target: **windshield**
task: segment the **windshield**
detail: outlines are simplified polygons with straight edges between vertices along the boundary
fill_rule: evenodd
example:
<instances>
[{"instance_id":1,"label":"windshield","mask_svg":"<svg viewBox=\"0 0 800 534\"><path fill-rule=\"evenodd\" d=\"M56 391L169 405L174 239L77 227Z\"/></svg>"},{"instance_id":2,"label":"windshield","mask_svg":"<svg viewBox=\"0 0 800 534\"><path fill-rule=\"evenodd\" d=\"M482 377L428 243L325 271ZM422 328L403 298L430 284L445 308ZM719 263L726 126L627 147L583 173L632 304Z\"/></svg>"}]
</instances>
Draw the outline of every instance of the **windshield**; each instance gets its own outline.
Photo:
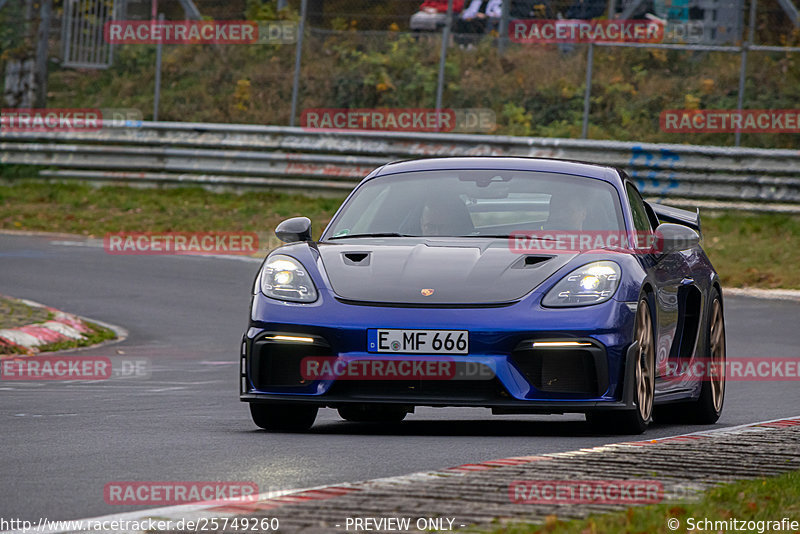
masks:
<instances>
[{"instance_id":1,"label":"windshield","mask_svg":"<svg viewBox=\"0 0 800 534\"><path fill-rule=\"evenodd\" d=\"M464 170L443 170L408 173L375 178L362 185L349 200L326 232L325 239L367 236L383 237L402 236L491 236L504 237L514 232L544 230L589 230L616 231L625 230L617 191L609 184L600 180L570 175L528 171Z\"/></svg>"}]
</instances>

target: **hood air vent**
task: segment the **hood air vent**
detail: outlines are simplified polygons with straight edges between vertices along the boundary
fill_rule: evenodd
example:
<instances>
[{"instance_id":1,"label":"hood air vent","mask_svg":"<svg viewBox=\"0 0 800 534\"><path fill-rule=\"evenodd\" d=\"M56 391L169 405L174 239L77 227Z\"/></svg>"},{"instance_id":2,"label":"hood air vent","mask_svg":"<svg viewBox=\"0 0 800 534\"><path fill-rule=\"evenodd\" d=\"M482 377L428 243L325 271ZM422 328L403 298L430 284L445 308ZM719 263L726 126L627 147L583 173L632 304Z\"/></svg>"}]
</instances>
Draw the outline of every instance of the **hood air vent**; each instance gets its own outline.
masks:
<instances>
[{"instance_id":1,"label":"hood air vent","mask_svg":"<svg viewBox=\"0 0 800 534\"><path fill-rule=\"evenodd\" d=\"M342 254L345 265L360 266L368 266L370 263L370 254L366 252L346 252Z\"/></svg>"},{"instance_id":2,"label":"hood air vent","mask_svg":"<svg viewBox=\"0 0 800 534\"><path fill-rule=\"evenodd\" d=\"M531 268L539 266L543 263L548 261L553 258L553 256L545 255L525 255L513 264L512 268Z\"/></svg>"}]
</instances>

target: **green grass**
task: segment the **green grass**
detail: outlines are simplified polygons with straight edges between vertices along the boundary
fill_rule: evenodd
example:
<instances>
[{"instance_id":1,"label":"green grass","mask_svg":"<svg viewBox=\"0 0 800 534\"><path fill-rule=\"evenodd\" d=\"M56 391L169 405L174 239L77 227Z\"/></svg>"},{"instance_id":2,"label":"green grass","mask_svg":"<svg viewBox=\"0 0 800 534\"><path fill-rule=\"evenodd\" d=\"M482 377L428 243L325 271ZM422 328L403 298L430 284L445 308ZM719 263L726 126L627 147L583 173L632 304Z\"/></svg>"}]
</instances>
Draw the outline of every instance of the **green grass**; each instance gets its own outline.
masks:
<instances>
[{"instance_id":1,"label":"green grass","mask_svg":"<svg viewBox=\"0 0 800 534\"><path fill-rule=\"evenodd\" d=\"M16 299L0 296L0 329L9 329L36 323L41 323L51 319L53 314L44 308L29 306Z\"/></svg>"},{"instance_id":2,"label":"green grass","mask_svg":"<svg viewBox=\"0 0 800 534\"><path fill-rule=\"evenodd\" d=\"M731 211L705 214L701 217L704 237L703 246L712 262L719 273L724 286L737 287L782 288L800 288L800 215L784 214L756 214Z\"/></svg>"},{"instance_id":3,"label":"green grass","mask_svg":"<svg viewBox=\"0 0 800 534\"><path fill-rule=\"evenodd\" d=\"M135 231L230 231L257 232L262 251L277 245L273 231L278 222L289 217L304 215L312 219L315 237L319 236L343 197L312 197L273 192L215 193L199 188L138 189L121 186L95 187L79 183L47 184L19 179L12 185L0 188L0 202L5 208L0 214L0 229L59 232L101 237L108 232ZM724 286L772 288L800 288L800 216L791 214L758 214L729 211L703 213L704 247L721 277Z\"/></svg>"},{"instance_id":4,"label":"green grass","mask_svg":"<svg viewBox=\"0 0 800 534\"><path fill-rule=\"evenodd\" d=\"M257 232L261 245L274 244L274 227L283 219L303 215L312 218L315 237L319 235L344 197L312 197L271 192L213 193L198 187L188 187L157 189L141 189L122 186L95 187L79 183L61 184L48 184L23 181L7 187L0 187L0 203L6 206L0 214L0 228L4 229L71 233L101 238L106 232L143 231L165 232L172 231L196 232L203 231L238 231Z\"/></svg>"},{"instance_id":5,"label":"green grass","mask_svg":"<svg viewBox=\"0 0 800 534\"><path fill-rule=\"evenodd\" d=\"M706 518L710 521L732 519L747 521L780 521L783 517L800 522L800 470L779 476L738 482L717 487L707 492L699 502L685 503L669 503L629 508L625 511L594 515L584 520L561 520L555 516L549 516L544 524L519 523L495 526L481 531L485 534L607 534L617 533L670 534L674 532L686 533L691 525L688 520L693 518L695 527L698 521ZM680 527L672 531L666 524L671 519L680 521ZM694 532L718 532L712 524L703 530L697 528ZM759 532L757 524L756 530L748 529L739 532ZM732 527L719 532L734 532ZM787 530L784 532L795 532L798 530Z\"/></svg>"},{"instance_id":6,"label":"green grass","mask_svg":"<svg viewBox=\"0 0 800 534\"><path fill-rule=\"evenodd\" d=\"M30 306L14 298L7 298L0 295L0 329L8 329L46 322L54 318L54 314L45 308ZM83 334L83 339L77 340L69 340L37 346L37 352L49 352L93 345L116 338L116 334L110 329L88 321L83 322L89 328L89 332ZM26 352L17 347L0 343L0 354L18 354Z\"/></svg>"},{"instance_id":7,"label":"green grass","mask_svg":"<svg viewBox=\"0 0 800 534\"><path fill-rule=\"evenodd\" d=\"M84 338L80 340L69 340L43 345L38 347L39 353L47 352L51 352L76 348L95 345L116 338L116 334L110 329L88 321L83 321L90 331L83 334Z\"/></svg>"}]
</instances>

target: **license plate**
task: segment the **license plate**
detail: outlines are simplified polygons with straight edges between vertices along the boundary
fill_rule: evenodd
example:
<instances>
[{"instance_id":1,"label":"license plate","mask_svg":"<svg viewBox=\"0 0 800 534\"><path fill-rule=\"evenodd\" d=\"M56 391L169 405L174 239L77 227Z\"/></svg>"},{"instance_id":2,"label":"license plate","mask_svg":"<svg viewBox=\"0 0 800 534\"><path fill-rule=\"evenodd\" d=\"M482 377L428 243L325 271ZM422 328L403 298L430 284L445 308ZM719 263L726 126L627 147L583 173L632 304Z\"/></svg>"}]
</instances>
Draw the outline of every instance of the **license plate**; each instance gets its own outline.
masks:
<instances>
[{"instance_id":1,"label":"license plate","mask_svg":"<svg viewBox=\"0 0 800 534\"><path fill-rule=\"evenodd\" d=\"M368 329L368 352L387 353L414 353L437 354L468 354L469 350L468 341L468 330L410 330L387 329Z\"/></svg>"}]
</instances>

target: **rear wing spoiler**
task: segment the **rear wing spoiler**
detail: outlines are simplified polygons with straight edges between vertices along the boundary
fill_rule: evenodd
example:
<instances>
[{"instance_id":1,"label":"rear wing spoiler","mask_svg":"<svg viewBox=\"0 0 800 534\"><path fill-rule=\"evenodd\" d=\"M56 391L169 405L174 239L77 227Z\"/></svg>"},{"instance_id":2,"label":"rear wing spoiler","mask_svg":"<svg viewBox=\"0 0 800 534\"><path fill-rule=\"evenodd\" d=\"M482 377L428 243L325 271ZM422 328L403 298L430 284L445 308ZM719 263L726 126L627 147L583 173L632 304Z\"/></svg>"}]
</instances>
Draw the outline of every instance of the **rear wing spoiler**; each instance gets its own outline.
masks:
<instances>
[{"instance_id":1,"label":"rear wing spoiler","mask_svg":"<svg viewBox=\"0 0 800 534\"><path fill-rule=\"evenodd\" d=\"M699 208L694 212L660 204L652 203L650 204L660 223L671 223L683 225L692 228L702 236Z\"/></svg>"}]
</instances>

